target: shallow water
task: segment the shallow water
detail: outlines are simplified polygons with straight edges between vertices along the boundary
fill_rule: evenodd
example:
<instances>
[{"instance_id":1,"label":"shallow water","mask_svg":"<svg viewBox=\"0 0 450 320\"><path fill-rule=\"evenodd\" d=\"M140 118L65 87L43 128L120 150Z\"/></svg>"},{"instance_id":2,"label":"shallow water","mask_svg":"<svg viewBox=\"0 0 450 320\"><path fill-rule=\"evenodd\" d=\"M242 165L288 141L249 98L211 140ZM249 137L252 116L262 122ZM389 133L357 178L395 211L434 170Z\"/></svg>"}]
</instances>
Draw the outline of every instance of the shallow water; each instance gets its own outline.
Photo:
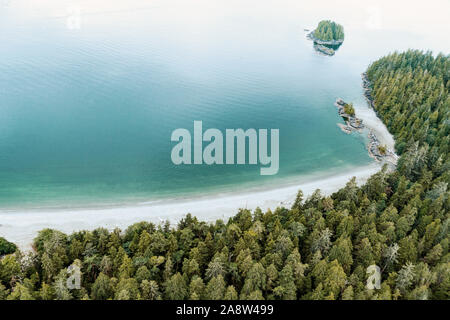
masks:
<instances>
[{"instance_id":1,"label":"shallow water","mask_svg":"<svg viewBox=\"0 0 450 320\"><path fill-rule=\"evenodd\" d=\"M438 38L449 25L435 13L431 28L424 7L409 0L405 15L395 18L390 3L377 2L377 7L367 7L352 1L337 9L333 3L299 5L298 1L76 1L54 0L32 1L13 0L0 3L0 177L0 208L94 205L149 201L169 197L183 197L281 184L288 179L327 172L342 172L371 163L365 147L366 137L355 135L347 136L335 124L341 121L333 104L337 96L355 102L357 108L365 108L360 75L371 61L392 51L413 47L448 52L448 42ZM172 130L185 127L193 132L193 120L202 120L204 128L278 128L280 132L280 170L276 176L259 176L260 165L174 166L170 159ZM323 18L332 18L345 26L346 39L333 58L317 54L305 36L304 28L311 28ZM438 2L442 6L448 6L448 2Z\"/></svg>"}]
</instances>

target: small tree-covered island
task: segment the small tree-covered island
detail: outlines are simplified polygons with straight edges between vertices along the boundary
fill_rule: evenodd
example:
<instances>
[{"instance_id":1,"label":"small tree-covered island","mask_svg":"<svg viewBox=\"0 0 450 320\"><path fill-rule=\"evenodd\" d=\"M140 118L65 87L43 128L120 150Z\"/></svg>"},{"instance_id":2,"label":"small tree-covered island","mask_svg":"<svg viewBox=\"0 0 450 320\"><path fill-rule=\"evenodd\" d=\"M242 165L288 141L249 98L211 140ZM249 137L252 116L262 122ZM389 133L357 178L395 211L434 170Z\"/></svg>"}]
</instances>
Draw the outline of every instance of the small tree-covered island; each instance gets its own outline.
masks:
<instances>
[{"instance_id":1,"label":"small tree-covered island","mask_svg":"<svg viewBox=\"0 0 450 320\"><path fill-rule=\"evenodd\" d=\"M384 169L374 175L361 187L353 179L343 188L327 197L318 190L305 200L300 190L292 207L265 211L257 209L253 212L243 209L227 221L203 222L189 214L175 226L154 224L146 222L134 224L124 231L99 228L93 231L80 231L67 235L57 230L43 229L34 240L32 252L23 252L7 240L0 238L0 299L34 299L38 300L61 299L267 299L369 299L373 300L428 299L450 299L450 262L449 247L450 193L447 186L450 181L450 134L449 56L412 51L391 54L371 64L365 74L364 85L367 97L396 140L396 151L400 157L397 167L391 171ZM66 283L75 267L79 270L79 287L71 288ZM345 114L353 114L351 105L343 104Z\"/></svg>"},{"instance_id":2,"label":"small tree-covered island","mask_svg":"<svg viewBox=\"0 0 450 320\"><path fill-rule=\"evenodd\" d=\"M308 34L308 38L314 41L314 46L315 50L326 55L334 55L336 50L341 46L344 40L344 27L337 23L330 20L324 20L319 23L317 28Z\"/></svg>"}]
</instances>

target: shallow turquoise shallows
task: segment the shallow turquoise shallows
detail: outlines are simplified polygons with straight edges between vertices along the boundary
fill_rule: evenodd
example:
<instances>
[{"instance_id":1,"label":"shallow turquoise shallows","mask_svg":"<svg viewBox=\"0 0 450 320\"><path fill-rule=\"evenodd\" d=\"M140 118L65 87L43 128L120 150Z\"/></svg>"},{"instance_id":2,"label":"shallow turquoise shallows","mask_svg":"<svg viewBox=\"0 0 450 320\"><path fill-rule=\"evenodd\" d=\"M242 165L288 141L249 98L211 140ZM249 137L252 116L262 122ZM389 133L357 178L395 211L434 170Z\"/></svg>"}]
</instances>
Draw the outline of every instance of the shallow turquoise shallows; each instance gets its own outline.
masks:
<instances>
[{"instance_id":1,"label":"shallow turquoise shallows","mask_svg":"<svg viewBox=\"0 0 450 320\"><path fill-rule=\"evenodd\" d=\"M346 40L334 57L316 54L302 29L313 26L323 17L308 8L290 9L291 1L282 6L276 2L254 2L255 7L237 2L200 2L190 7L187 2L155 1L123 1L122 6L113 1L79 1L79 7L72 8L74 1L41 1L33 7L30 1L5 1L0 13L0 209L27 207L106 205L200 195L282 184L286 179L329 172L339 172L370 163L363 136L344 134L335 124L341 121L333 104L337 96L363 105L360 75L372 60L395 49L404 49L419 43L422 39L406 32L401 44L392 40L402 32L355 27L359 20L350 14L338 21L346 26ZM172 130L185 127L193 132L193 120L202 120L204 128L278 128L280 132L280 170L276 176L259 176L260 165L209 166L205 165L175 166L170 160ZM279 8L271 11L270 5Z\"/></svg>"}]
</instances>

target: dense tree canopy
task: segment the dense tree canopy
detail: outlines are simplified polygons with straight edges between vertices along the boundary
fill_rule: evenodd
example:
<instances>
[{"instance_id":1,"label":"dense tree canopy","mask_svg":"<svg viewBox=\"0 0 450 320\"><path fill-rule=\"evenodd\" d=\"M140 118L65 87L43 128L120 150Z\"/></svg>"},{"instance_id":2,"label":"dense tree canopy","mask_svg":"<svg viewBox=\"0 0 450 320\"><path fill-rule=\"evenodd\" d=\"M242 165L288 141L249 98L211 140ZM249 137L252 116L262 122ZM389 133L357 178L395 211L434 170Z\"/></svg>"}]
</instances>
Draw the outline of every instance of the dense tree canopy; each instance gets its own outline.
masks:
<instances>
[{"instance_id":1,"label":"dense tree canopy","mask_svg":"<svg viewBox=\"0 0 450 320\"><path fill-rule=\"evenodd\" d=\"M0 299L347 299L450 299L449 220L450 197L448 189L449 177L449 57L416 51L410 51L400 54L394 53L373 63L368 70L377 112L395 136L397 152L401 155L397 170L389 173L385 167L359 188L353 178L344 188L329 196L323 196L319 190L305 200L300 191L292 208L279 208L273 212L241 210L226 222L219 220L212 225L187 215L174 229L167 224L159 226L145 222L134 224L123 232L117 229L111 232L101 228L91 231L82 231L67 235L55 230L42 230L34 241L33 252L4 252L0 262ZM80 265L82 276L80 289L69 289L66 284L68 265ZM370 289L366 286L370 274L366 272L370 266L377 266L382 274L380 288Z\"/></svg>"},{"instance_id":2,"label":"dense tree canopy","mask_svg":"<svg viewBox=\"0 0 450 320\"><path fill-rule=\"evenodd\" d=\"M328 20L324 20L319 23L317 28L314 31L314 37L321 40L326 41L335 40L337 41L344 40L344 30L343 26L332 21Z\"/></svg>"},{"instance_id":3,"label":"dense tree canopy","mask_svg":"<svg viewBox=\"0 0 450 320\"><path fill-rule=\"evenodd\" d=\"M3 255L13 253L15 252L17 248L16 245L6 240L5 238L1 237L0 238L0 256Z\"/></svg>"}]
</instances>

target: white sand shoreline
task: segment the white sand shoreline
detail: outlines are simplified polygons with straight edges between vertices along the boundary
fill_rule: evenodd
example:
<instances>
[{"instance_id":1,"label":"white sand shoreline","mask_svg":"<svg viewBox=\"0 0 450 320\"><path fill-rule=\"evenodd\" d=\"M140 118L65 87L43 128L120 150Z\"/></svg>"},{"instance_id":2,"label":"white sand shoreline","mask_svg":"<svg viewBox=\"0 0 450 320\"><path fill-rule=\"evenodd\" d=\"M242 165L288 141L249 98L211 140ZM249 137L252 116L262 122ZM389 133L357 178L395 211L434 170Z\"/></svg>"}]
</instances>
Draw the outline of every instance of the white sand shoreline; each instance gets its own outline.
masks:
<instances>
[{"instance_id":1,"label":"white sand shoreline","mask_svg":"<svg viewBox=\"0 0 450 320\"><path fill-rule=\"evenodd\" d=\"M291 186L248 193L235 194L192 200L165 202L161 202L123 207L72 209L54 210L50 209L32 210L0 211L0 236L19 245L23 249L27 249L38 232L45 228L56 229L68 234L75 231L86 230L91 230L102 227L112 230L117 227L123 230L131 224L142 221L157 223L168 221L175 224L189 212L201 220L210 222L219 219L224 219L235 215L241 207L253 210L259 207L263 210L274 209L281 206L290 207L299 189L307 196L313 193L316 189L320 189L325 194L329 194L344 186L353 176L357 176L357 182L361 184L380 169L380 164L374 163L367 166L355 168L345 173L336 174L313 181L301 182Z\"/></svg>"}]
</instances>

